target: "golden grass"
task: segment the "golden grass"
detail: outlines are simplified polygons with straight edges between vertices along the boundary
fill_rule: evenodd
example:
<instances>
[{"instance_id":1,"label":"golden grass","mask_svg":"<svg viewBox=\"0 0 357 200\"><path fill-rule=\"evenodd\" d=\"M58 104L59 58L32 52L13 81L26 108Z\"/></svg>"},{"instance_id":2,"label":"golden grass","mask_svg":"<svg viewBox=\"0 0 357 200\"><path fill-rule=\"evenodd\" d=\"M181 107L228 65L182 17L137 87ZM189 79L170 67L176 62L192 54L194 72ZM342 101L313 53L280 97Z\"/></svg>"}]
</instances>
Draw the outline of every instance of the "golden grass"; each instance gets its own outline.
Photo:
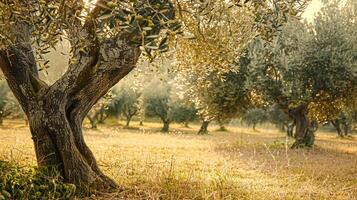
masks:
<instances>
[{"instance_id":1,"label":"golden grass","mask_svg":"<svg viewBox=\"0 0 357 200\"><path fill-rule=\"evenodd\" d=\"M214 132L218 127L211 127L211 134L206 136L199 136L194 134L198 127L193 125L191 129L183 128L179 125L174 125L170 134L162 134L158 131L161 125L156 123L145 123L144 128L123 129L119 126L103 126L96 130L85 130L86 141L93 151L105 173L117 181L123 190L113 194L105 194L101 196L92 196L91 199L252 199L349 199L357 199L357 138L339 139L333 134L318 133L315 148L308 150L292 150L288 148L292 141L285 138L284 134L269 128L260 129L260 132L254 132L249 129L236 127L229 127L230 132ZM8 160L22 164L35 164L32 142L28 129L20 122L12 122L0 130L0 160Z\"/></svg>"}]
</instances>

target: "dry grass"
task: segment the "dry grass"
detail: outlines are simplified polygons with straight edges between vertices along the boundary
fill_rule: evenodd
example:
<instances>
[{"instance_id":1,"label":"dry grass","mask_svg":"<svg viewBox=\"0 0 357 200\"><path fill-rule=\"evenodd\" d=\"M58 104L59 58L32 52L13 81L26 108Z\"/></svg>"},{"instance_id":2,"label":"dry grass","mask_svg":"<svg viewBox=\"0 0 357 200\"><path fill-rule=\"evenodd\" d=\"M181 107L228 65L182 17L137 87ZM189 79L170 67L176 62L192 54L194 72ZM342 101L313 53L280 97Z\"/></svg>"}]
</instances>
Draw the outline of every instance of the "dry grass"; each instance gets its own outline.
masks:
<instances>
[{"instance_id":1,"label":"dry grass","mask_svg":"<svg viewBox=\"0 0 357 200\"><path fill-rule=\"evenodd\" d=\"M101 197L92 196L92 199L255 199L357 199L357 141L356 137L349 139L337 139L335 135L323 133L318 134L315 148L308 150L291 150L287 148L292 141L285 139L284 134L268 128L263 129L258 133L245 128L229 127L230 132L212 132L208 136L198 136L193 133L199 128L194 125L192 129L182 128L179 124L173 127L173 132L167 135L158 132L160 124L146 123L144 128L124 129L119 126L111 127L103 126L98 131L86 130L85 135L87 142L94 152L103 170L110 176L116 180L123 190L114 194L107 194ZM29 132L22 122L12 122L0 130L0 160L8 160L22 164L34 164L34 152ZM211 129L216 130L217 126Z\"/></svg>"}]
</instances>

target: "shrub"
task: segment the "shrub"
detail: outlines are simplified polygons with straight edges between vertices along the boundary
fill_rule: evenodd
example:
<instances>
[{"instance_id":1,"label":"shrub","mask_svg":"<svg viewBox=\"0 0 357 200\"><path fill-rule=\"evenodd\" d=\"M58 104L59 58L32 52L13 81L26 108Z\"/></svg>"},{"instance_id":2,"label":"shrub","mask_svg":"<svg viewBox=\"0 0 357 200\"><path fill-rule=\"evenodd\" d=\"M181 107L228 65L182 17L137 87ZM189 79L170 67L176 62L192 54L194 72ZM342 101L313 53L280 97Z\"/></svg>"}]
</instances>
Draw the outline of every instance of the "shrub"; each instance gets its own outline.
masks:
<instances>
[{"instance_id":1,"label":"shrub","mask_svg":"<svg viewBox=\"0 0 357 200\"><path fill-rule=\"evenodd\" d=\"M53 169L29 167L21 167L5 161L0 161L0 200L11 199L30 199L28 200L37 199L69 199L74 195L75 191L75 186L71 184L65 184L57 171Z\"/></svg>"}]
</instances>

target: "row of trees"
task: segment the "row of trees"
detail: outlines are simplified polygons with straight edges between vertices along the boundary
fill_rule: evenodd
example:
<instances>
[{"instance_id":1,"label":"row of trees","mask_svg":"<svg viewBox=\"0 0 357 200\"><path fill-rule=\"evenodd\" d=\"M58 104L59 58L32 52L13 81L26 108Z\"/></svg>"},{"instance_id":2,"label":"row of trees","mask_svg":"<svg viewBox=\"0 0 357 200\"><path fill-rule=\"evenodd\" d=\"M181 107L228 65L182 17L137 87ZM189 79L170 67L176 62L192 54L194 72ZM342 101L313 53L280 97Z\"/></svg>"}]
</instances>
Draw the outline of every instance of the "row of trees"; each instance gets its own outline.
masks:
<instances>
[{"instance_id":1,"label":"row of trees","mask_svg":"<svg viewBox=\"0 0 357 200\"><path fill-rule=\"evenodd\" d=\"M53 167L58 171L66 182L75 184L78 192L89 194L97 190L103 191L117 187L114 181L102 173L93 154L85 142L82 131L82 123L93 106L115 85L134 69L140 58L142 51L151 60L157 55L168 50L169 43L176 38L175 57L177 64L177 73L181 73L182 83L190 83L182 87L185 98L194 105L206 126L213 119L223 122L231 118L242 116L251 106L264 107L273 102L279 105L296 123L296 147L313 145L313 134L310 129L311 119L320 118L317 114L321 105L329 105L334 102L342 108L347 105L346 100L355 99L355 74L350 69L355 62L354 47L350 45L355 43L355 11L348 12L351 16L336 17L336 14L322 15L314 27L299 24L302 37L292 31L278 32L290 16L297 17L305 7L307 0L271 0L254 1L250 0L198 1L141 0L125 1L101 0L96 1L66 0L41 1L37 0L8 0L0 3L0 66L10 88L28 119L39 167ZM66 70L54 83L45 82L39 75L39 70L47 69L51 63L44 56L64 39L68 40L71 49ZM149 97L142 99L154 105L170 101L157 94L159 101L151 101ZM170 121L170 115L168 111L162 118L167 125ZM157 110L146 105L144 110ZM356 1L350 0L345 5L349 5ZM244 57L240 54L243 50L247 53ZM335 5L337 13L342 12ZM260 38L252 42L252 38ZM153 89L160 86L154 84Z\"/></svg>"},{"instance_id":2,"label":"row of trees","mask_svg":"<svg viewBox=\"0 0 357 200\"><path fill-rule=\"evenodd\" d=\"M357 65L356 46L357 41L356 26L356 1L351 1L343 2L335 1L327 3L311 25L292 18L272 40L267 40L262 37L256 37L252 39L245 35L239 35L241 39L250 41L248 45L241 47L239 55L226 53L231 53L238 48L228 35L234 34L234 26L222 23L221 31L214 31L215 26L193 26L192 30L204 34L197 34L199 39L191 41L181 42L178 48L178 66L191 66L190 70L180 70L186 87L186 98L193 102L198 110L205 120L210 121L214 119L220 121L228 119L243 117L250 110L252 116L256 115L257 109L267 110L274 105L292 121L295 127L295 142L292 148L307 147L314 145L314 133L320 123L333 122L337 127L341 126L341 116L352 116L356 109L357 87L357 78L356 69ZM240 22L241 27L250 23L242 18L238 21L233 20L228 22ZM210 16L211 21L220 20L220 16ZM212 38L206 35L211 32L219 35L211 34ZM288 128L291 136L291 122ZM226 45L216 44L217 41ZM224 70L215 70L220 67Z\"/></svg>"}]
</instances>

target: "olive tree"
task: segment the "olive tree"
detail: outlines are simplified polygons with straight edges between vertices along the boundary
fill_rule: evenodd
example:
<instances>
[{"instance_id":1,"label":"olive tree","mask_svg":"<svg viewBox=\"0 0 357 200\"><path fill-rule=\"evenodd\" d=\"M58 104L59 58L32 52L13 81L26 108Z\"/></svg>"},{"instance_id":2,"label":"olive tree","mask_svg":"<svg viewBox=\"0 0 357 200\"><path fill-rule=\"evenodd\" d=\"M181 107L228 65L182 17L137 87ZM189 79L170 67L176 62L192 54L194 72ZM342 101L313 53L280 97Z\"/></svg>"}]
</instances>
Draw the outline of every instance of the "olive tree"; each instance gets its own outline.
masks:
<instances>
[{"instance_id":1,"label":"olive tree","mask_svg":"<svg viewBox=\"0 0 357 200\"><path fill-rule=\"evenodd\" d=\"M160 30L174 30L178 27L173 20L174 14L173 4L165 0L141 1L124 1L116 2L105 0L100 0L91 7L81 0L32 0L26 1L18 0L0 1L0 33L1 37L0 50L0 67L12 91L21 105L28 118L39 166L55 166L67 182L75 184L79 192L90 192L97 189L104 189L116 187L115 183L101 172L91 150L87 147L82 134L82 122L91 108L115 84L134 68L140 55L141 49L149 53L160 38L155 36L160 34ZM38 73L39 69L51 64L42 57L46 52L63 38L69 40L71 47L71 55L67 71L52 85L47 84L39 78Z\"/></svg>"},{"instance_id":2,"label":"olive tree","mask_svg":"<svg viewBox=\"0 0 357 200\"><path fill-rule=\"evenodd\" d=\"M189 123L193 121L197 118L197 111L194 105L193 104L178 98L174 98L176 99L171 99L172 109L171 114L172 112L172 120L175 122L185 124L183 125L187 128L189 127Z\"/></svg>"},{"instance_id":3,"label":"olive tree","mask_svg":"<svg viewBox=\"0 0 357 200\"><path fill-rule=\"evenodd\" d=\"M351 11L354 7L355 2L349 1L342 6L335 2L326 5L315 19L314 23L309 25L293 20L287 25L274 42L268 44L259 40L253 42L251 48L251 60L250 65L253 89L255 93L270 103L275 103L294 120L296 127L295 136L296 140L292 147L295 148L310 146L314 145L314 134L317 122L332 118L340 113L341 109L348 105L348 101L355 98L357 82L356 71L356 26L355 21L357 16L356 13Z\"/></svg>"},{"instance_id":4,"label":"olive tree","mask_svg":"<svg viewBox=\"0 0 357 200\"><path fill-rule=\"evenodd\" d=\"M94 5L88 5L88 1L78 0L9 0L0 2L0 67L13 93L27 116L36 152L37 162L40 167L56 167L65 181L76 185L79 192L88 192L116 187L115 183L101 172L93 154L84 141L82 130L82 123L88 112L108 90L135 68L137 62L143 50L150 59L156 54L150 50L167 51L167 39L173 38L180 27L180 23L174 20L174 5L167 0L126 0L122 1L102 0L95 1ZM259 1L245 1L235 0L233 6L241 7L243 4L251 9L249 14L255 18L253 28L265 35L269 35L285 19L288 14L296 11L302 0L290 1L278 0L273 3L269 0ZM71 51L66 70L62 76L53 83L49 84L40 79L38 70L48 68L51 64L51 60L47 60L44 55L54 48L63 38L69 41ZM181 3L175 6L180 10L181 6L196 1L176 1ZM203 5L212 1L197 1L196 4ZM242 28L241 33L251 29ZM201 7L193 5L194 9ZM200 13L203 17L206 13Z\"/></svg>"},{"instance_id":5,"label":"olive tree","mask_svg":"<svg viewBox=\"0 0 357 200\"><path fill-rule=\"evenodd\" d=\"M248 126L252 126L253 130L253 131L257 131L256 129L256 125L261 124L262 124L268 121L268 115L266 111L262 109L257 108L253 108L253 109L248 110L246 114L241 118L242 122L247 124Z\"/></svg>"},{"instance_id":6,"label":"olive tree","mask_svg":"<svg viewBox=\"0 0 357 200\"><path fill-rule=\"evenodd\" d=\"M162 121L163 123L162 132L168 132L169 130L170 123L173 121L172 117L170 99L170 92L171 88L170 85L158 79L154 79L151 84L151 88L153 89L145 91L144 96L144 100L145 112L146 116L151 117L159 117Z\"/></svg>"},{"instance_id":7,"label":"olive tree","mask_svg":"<svg viewBox=\"0 0 357 200\"><path fill-rule=\"evenodd\" d=\"M141 95L141 91L135 88L128 85L124 85L124 87L118 87L113 90L115 96L113 100L113 106L116 106L116 109L125 117L126 121L126 127L129 127L132 119L135 115L137 115L141 108L140 105L139 99Z\"/></svg>"},{"instance_id":8,"label":"olive tree","mask_svg":"<svg viewBox=\"0 0 357 200\"><path fill-rule=\"evenodd\" d=\"M286 131L288 137L293 137L293 130L295 126L295 125L291 117L282 110L279 106L275 104L269 108L267 112L268 116L268 121L273 124L282 131Z\"/></svg>"},{"instance_id":9,"label":"olive tree","mask_svg":"<svg viewBox=\"0 0 357 200\"><path fill-rule=\"evenodd\" d=\"M260 1L259 3L247 1L202 1L203 3L198 5L192 6L193 2L180 5L185 12L180 12L179 15L182 20L185 37L180 38L176 48L176 53L177 67L179 70L181 82L186 98L190 100L195 106L203 122L198 134L206 134L208 125L212 120L217 120L220 124L230 118L236 117L244 112L249 106L249 93L246 89L245 84L247 73L245 66L241 67L238 60L248 41L258 35L268 42L275 36L276 32L283 23L289 14L295 15L299 13L305 2L303 1ZM251 7L246 5L256 6L252 16ZM285 12L287 9L291 9L289 12ZM271 13L275 17L269 16ZM249 2L245 5L243 2Z\"/></svg>"},{"instance_id":10,"label":"olive tree","mask_svg":"<svg viewBox=\"0 0 357 200\"><path fill-rule=\"evenodd\" d=\"M331 123L335 128L337 132L338 136L343 137L348 136L349 128L350 130L350 125L348 117L345 112L341 112L339 115L334 118L335 119L330 120Z\"/></svg>"}]
</instances>

